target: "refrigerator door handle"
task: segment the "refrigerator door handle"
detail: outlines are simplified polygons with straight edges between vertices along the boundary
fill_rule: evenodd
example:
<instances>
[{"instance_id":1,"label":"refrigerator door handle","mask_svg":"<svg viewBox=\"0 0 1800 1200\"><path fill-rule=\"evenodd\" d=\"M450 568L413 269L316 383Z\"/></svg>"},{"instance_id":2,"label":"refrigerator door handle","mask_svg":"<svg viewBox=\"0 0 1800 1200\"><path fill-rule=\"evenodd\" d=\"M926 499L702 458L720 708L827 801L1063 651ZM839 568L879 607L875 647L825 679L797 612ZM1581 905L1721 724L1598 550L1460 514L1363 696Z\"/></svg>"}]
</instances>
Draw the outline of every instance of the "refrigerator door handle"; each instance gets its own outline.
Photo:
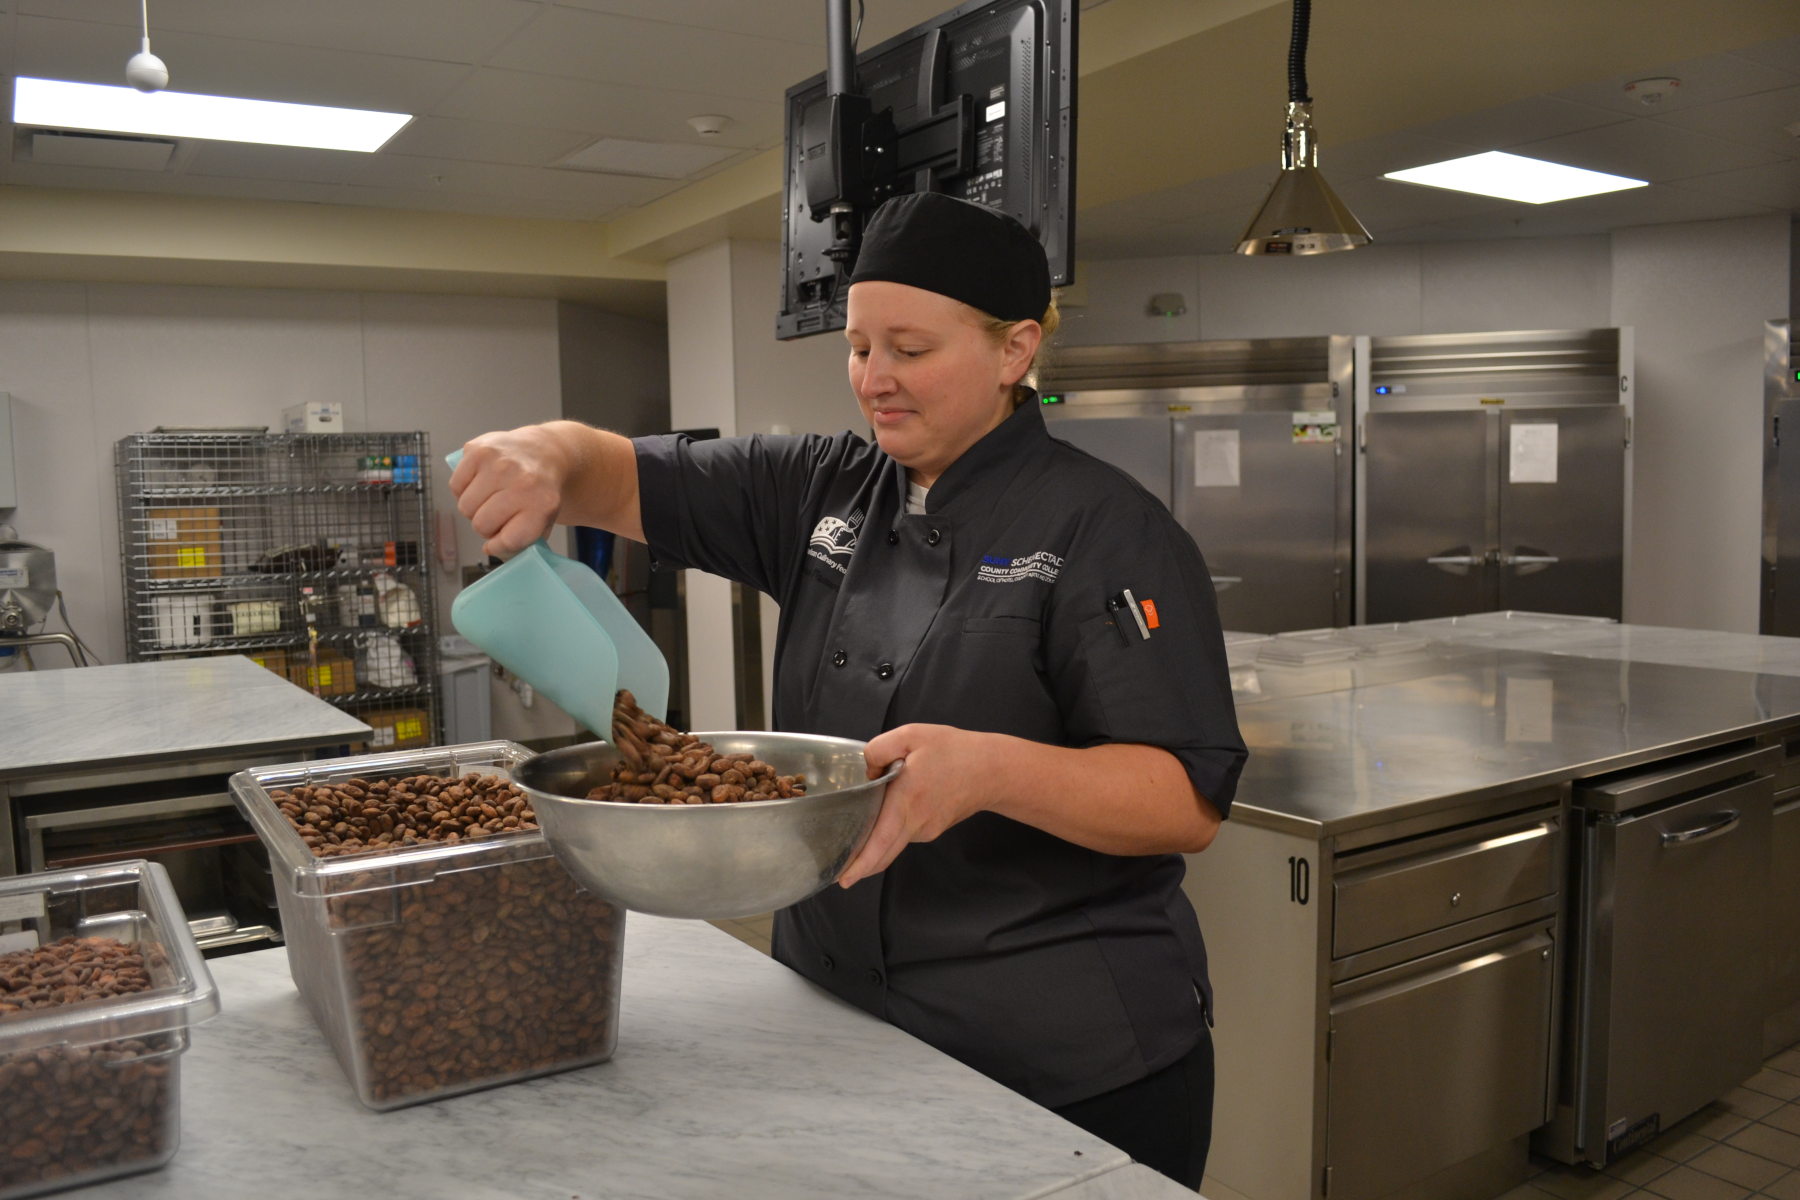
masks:
<instances>
[{"instance_id":1,"label":"refrigerator door handle","mask_svg":"<svg viewBox=\"0 0 1800 1200\"><path fill-rule=\"evenodd\" d=\"M1726 809L1701 825L1691 829L1676 831L1666 831L1661 834L1661 844L1665 847L1696 844L1727 833L1739 826L1741 815L1737 809Z\"/></svg>"},{"instance_id":2,"label":"refrigerator door handle","mask_svg":"<svg viewBox=\"0 0 1800 1200\"><path fill-rule=\"evenodd\" d=\"M1471 568L1481 566L1485 561L1484 556L1473 554L1470 547L1465 546L1453 551L1428 557L1424 562L1453 575L1467 575Z\"/></svg>"}]
</instances>

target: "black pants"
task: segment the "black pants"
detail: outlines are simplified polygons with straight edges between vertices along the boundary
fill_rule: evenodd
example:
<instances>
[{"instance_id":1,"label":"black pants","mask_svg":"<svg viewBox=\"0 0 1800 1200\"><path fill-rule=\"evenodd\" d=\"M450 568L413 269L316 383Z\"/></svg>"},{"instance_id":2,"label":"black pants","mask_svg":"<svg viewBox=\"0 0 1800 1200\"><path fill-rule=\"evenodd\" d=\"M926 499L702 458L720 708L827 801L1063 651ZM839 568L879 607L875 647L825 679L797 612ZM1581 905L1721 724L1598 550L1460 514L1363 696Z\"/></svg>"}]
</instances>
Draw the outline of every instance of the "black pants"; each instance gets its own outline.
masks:
<instances>
[{"instance_id":1,"label":"black pants","mask_svg":"<svg viewBox=\"0 0 1800 1200\"><path fill-rule=\"evenodd\" d=\"M1126 1152L1134 1161L1152 1168L1190 1188L1199 1189L1210 1146L1213 1108L1214 1052L1209 1033L1183 1059L1135 1083L1053 1110L1065 1119Z\"/></svg>"}]
</instances>

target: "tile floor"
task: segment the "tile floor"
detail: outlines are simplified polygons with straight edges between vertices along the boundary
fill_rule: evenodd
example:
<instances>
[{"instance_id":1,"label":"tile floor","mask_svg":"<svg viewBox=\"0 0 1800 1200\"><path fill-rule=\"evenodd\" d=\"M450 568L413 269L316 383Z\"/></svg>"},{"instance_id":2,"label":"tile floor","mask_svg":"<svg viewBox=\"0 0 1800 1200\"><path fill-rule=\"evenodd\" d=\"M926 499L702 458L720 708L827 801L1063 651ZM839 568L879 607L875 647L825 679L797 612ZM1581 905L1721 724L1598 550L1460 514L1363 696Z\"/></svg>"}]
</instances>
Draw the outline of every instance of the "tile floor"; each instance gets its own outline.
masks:
<instances>
[{"instance_id":1,"label":"tile floor","mask_svg":"<svg viewBox=\"0 0 1800 1200\"><path fill-rule=\"evenodd\" d=\"M1800 1200L1800 1046L1773 1055L1758 1074L1716 1102L1666 1132L1656 1140L1600 1172L1536 1159L1533 1166L1541 1172L1500 1200L1730 1200L1747 1200L1752 1196L1774 1200Z\"/></svg>"}]
</instances>

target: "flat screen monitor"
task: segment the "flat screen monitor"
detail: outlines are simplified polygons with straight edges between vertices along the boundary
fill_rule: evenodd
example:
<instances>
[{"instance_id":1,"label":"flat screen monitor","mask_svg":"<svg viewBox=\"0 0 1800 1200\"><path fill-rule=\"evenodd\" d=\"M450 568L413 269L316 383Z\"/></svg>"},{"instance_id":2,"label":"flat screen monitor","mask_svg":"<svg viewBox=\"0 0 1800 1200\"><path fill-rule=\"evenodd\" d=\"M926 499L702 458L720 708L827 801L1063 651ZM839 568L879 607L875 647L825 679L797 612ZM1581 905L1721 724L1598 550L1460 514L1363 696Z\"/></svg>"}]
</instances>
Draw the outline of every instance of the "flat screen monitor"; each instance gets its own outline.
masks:
<instances>
[{"instance_id":1,"label":"flat screen monitor","mask_svg":"<svg viewBox=\"0 0 1800 1200\"><path fill-rule=\"evenodd\" d=\"M891 196L928 189L991 206L1015 217L1043 241L1055 286L1066 286L1073 278L1077 0L1001 0L997 3L967 3L856 55L856 91L869 102L858 170L864 181L856 206L859 220ZM786 92L783 294L776 336L784 340L842 329L851 258L826 254L841 236L829 215L815 221L805 184L808 158L818 159L827 94L824 72Z\"/></svg>"}]
</instances>

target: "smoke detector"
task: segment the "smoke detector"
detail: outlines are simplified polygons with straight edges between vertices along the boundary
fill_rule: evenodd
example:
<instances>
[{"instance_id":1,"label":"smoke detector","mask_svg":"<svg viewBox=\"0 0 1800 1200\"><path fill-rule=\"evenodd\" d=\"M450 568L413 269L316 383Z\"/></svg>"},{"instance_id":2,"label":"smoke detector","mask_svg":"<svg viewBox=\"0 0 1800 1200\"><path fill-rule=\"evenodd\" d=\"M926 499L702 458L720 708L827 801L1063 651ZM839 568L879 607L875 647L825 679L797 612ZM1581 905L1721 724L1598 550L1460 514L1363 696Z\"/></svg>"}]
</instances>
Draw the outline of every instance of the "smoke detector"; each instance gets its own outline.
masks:
<instances>
[{"instance_id":1,"label":"smoke detector","mask_svg":"<svg viewBox=\"0 0 1800 1200\"><path fill-rule=\"evenodd\" d=\"M1626 84L1624 90L1626 95L1647 106L1659 105L1674 95L1681 85L1681 79L1670 77L1660 77L1638 80Z\"/></svg>"},{"instance_id":2,"label":"smoke detector","mask_svg":"<svg viewBox=\"0 0 1800 1200\"><path fill-rule=\"evenodd\" d=\"M708 138L716 137L733 123L730 117L722 115L700 115L688 119L688 123L700 136Z\"/></svg>"}]
</instances>

